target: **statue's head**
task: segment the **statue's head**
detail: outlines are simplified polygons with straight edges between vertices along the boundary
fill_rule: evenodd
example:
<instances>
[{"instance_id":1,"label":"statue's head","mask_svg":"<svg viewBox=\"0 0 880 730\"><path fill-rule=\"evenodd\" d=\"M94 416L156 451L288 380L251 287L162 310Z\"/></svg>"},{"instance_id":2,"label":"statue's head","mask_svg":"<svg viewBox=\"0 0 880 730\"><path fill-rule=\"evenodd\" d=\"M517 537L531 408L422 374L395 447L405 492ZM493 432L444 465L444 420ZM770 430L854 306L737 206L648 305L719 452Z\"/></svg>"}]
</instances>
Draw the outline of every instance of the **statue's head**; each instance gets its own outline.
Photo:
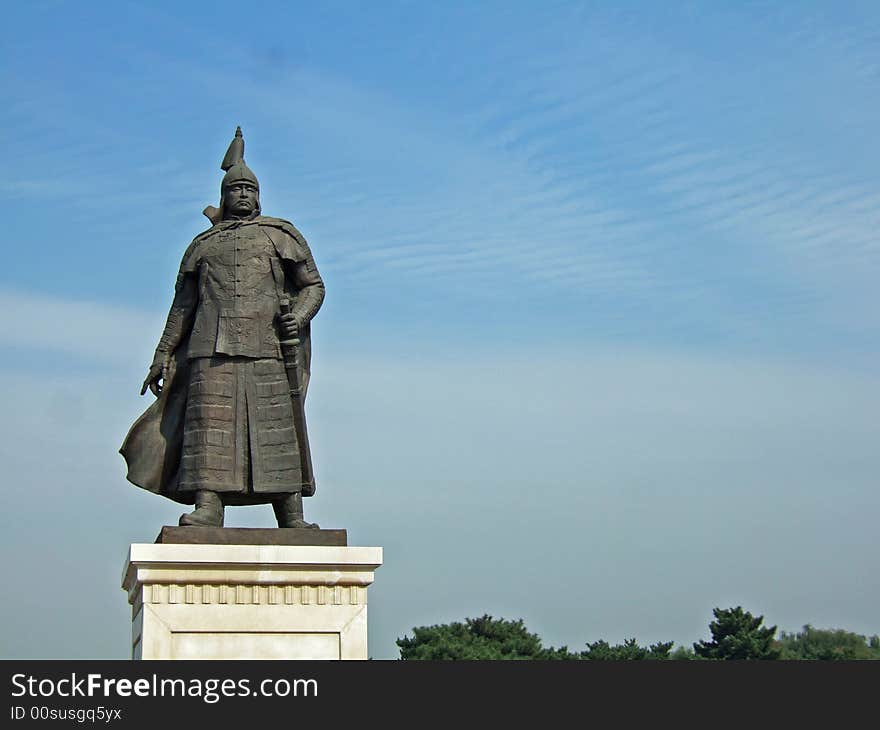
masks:
<instances>
[{"instance_id":1,"label":"statue's head","mask_svg":"<svg viewBox=\"0 0 880 730\"><path fill-rule=\"evenodd\" d=\"M221 207L224 219L232 217L243 218L260 211L259 192L259 184L254 174L242 163L236 165L228 171L221 185Z\"/></svg>"},{"instance_id":2,"label":"statue's head","mask_svg":"<svg viewBox=\"0 0 880 730\"><path fill-rule=\"evenodd\" d=\"M245 218L260 212L259 185L257 178L244 161L244 144L241 128L237 127L234 138L230 144L221 166L225 173L221 186L220 208L209 207L205 209L205 213L213 223L230 218Z\"/></svg>"}]
</instances>

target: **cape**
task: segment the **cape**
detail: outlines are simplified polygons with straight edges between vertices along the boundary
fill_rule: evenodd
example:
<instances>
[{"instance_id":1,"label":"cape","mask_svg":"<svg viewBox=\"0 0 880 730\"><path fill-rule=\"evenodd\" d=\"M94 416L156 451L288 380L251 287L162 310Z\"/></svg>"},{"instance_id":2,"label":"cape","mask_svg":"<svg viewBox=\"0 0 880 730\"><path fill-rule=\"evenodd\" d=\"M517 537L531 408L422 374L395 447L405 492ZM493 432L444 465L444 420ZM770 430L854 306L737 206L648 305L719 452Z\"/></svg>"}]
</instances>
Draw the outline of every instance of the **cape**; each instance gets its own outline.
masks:
<instances>
[{"instance_id":1,"label":"cape","mask_svg":"<svg viewBox=\"0 0 880 730\"><path fill-rule=\"evenodd\" d=\"M175 367L169 382L165 383L159 396L132 425L119 451L127 463L127 480L139 487L184 504L194 504L194 492L178 492L178 472L181 458L189 378L189 362L186 356L189 340L187 336L177 347L173 356ZM315 264L309 248L303 236L289 221L265 216L259 216L240 225L260 224L286 232L294 241L272 239L279 257L299 263L304 261L310 270L314 270ZM185 274L194 263L194 253L199 243L217 229L223 229L225 222L221 222L195 237L184 254L180 272ZM304 492L303 496L312 496Z\"/></svg>"},{"instance_id":2,"label":"cape","mask_svg":"<svg viewBox=\"0 0 880 730\"><path fill-rule=\"evenodd\" d=\"M189 377L189 362L186 356L187 337L174 353L175 369L169 381L163 384L163 388L158 397L132 425L119 451L125 460L128 468L126 478L136 486L185 504L194 504L194 493L177 491L179 465L181 456Z\"/></svg>"}]
</instances>

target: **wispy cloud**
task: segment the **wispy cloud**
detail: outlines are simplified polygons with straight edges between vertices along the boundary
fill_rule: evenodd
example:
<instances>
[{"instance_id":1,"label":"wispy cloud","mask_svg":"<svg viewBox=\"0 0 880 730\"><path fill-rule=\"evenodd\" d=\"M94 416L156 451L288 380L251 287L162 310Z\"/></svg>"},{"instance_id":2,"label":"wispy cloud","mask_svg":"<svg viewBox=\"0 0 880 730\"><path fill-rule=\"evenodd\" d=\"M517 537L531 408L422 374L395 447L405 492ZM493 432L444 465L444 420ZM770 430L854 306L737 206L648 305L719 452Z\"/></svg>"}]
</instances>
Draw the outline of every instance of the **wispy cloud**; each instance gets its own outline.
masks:
<instances>
[{"instance_id":1,"label":"wispy cloud","mask_svg":"<svg viewBox=\"0 0 880 730\"><path fill-rule=\"evenodd\" d=\"M100 302L56 297L6 289L0 291L0 309L8 314L0 320L0 345L15 348L28 348L77 356L94 363L105 362L117 365L121 362L128 363L138 353L143 353L142 362L146 365L161 332L163 321L158 313L148 313L136 310L109 306Z\"/></svg>"},{"instance_id":2,"label":"wispy cloud","mask_svg":"<svg viewBox=\"0 0 880 730\"><path fill-rule=\"evenodd\" d=\"M388 288L486 300L537 287L576 301L631 307L633 312L665 310L663 320L701 331L724 321L726 331L767 338L768 328L784 328L795 337L799 320L862 322L862 333L875 324L862 306L879 266L876 242L880 181L869 169L844 168L835 153L853 155L844 140L880 113L863 95L872 82L864 61L875 25L835 24L807 14L793 18L782 9L765 19L769 30L753 27L747 13L727 10L714 21L695 18L690 46L652 31L651 18L622 10L588 10L562 5L529 26L529 43L542 52L522 54L523 17L512 12L492 45L481 45L480 65L468 65L466 54L426 55L417 32L396 49L400 65L420 63L424 77L444 86L440 93L376 83L282 53L270 64L247 44L236 48L181 28L173 17L151 16L157 38L183 39L200 53L172 57L142 45L125 50L130 63L150 68L150 79L171 78L192 96L181 113L188 125L196 113L245 122L249 159L263 180L266 212L294 218L314 242L317 257L330 281L364 298ZM160 241L168 262L179 256L186 241L179 222L187 219L187 236L203 225L195 212L214 199L218 160L228 133L211 130L217 150L202 149L194 166L193 129L176 135L158 85L149 82L139 98L155 105L167 127L155 139L108 130L101 145L81 132L93 122L70 92L54 95L69 128L61 135L72 142L65 156L27 146L12 153L13 168L30 171L2 183L4 192L22 199L62 199L73 190L103 236L133 234L140 247ZM699 45L698 33L713 34L721 26L747 29L750 54L736 62ZM806 77L841 101L859 99L862 118L840 114L831 137L827 110L816 111ZM232 100L209 93L217 80L216 58L223 58L224 82L237 90ZM34 120L40 106L20 100L14 111L21 124ZM129 145L133 160L121 169L106 147ZM467 11L476 38L483 23L495 22L489 11ZM452 16L435 20L463 25Z\"/></svg>"}]
</instances>

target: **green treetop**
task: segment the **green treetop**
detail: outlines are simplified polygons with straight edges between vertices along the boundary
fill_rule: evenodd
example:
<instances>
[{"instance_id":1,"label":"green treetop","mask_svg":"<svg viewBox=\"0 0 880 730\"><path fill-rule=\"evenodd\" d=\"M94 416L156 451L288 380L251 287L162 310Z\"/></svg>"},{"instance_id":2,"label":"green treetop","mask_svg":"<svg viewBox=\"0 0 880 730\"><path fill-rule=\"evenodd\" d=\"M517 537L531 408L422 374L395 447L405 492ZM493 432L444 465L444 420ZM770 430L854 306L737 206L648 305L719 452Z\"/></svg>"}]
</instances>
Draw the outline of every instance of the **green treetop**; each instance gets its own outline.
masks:
<instances>
[{"instance_id":1,"label":"green treetop","mask_svg":"<svg viewBox=\"0 0 880 730\"><path fill-rule=\"evenodd\" d=\"M728 609L713 608L714 619L709 626L713 639L707 642L701 641L694 644L694 651L698 657L707 659L730 660L774 660L780 657L780 649L775 645L774 638L776 626L762 628L763 616L756 617L739 606Z\"/></svg>"}]
</instances>

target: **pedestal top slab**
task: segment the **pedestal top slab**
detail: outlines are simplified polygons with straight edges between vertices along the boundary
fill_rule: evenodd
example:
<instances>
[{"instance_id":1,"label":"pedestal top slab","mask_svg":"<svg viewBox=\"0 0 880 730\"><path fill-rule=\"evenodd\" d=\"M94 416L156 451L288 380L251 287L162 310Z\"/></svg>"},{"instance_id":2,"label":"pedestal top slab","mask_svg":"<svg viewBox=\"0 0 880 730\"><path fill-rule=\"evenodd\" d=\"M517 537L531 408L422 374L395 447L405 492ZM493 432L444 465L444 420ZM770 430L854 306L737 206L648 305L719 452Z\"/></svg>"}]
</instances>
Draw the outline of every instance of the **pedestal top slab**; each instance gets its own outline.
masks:
<instances>
[{"instance_id":1,"label":"pedestal top slab","mask_svg":"<svg viewBox=\"0 0 880 730\"><path fill-rule=\"evenodd\" d=\"M305 545L144 544L130 544L129 554L123 569L122 584L125 589L132 586L136 573L147 571L153 574L172 571L182 574L206 569L213 572L222 571L239 574L243 571L263 575L267 581L272 573L287 570L300 572L362 574L368 576L383 563L383 551L381 547L360 547Z\"/></svg>"}]
</instances>

